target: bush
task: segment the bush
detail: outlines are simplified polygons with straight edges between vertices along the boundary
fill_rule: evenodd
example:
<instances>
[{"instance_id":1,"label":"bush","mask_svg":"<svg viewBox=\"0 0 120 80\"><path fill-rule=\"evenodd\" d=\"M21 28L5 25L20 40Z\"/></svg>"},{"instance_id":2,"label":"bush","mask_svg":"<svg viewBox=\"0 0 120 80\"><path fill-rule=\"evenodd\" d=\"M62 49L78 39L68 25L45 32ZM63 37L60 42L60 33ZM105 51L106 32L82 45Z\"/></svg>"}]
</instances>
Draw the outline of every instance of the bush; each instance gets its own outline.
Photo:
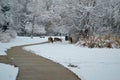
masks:
<instances>
[{"instance_id":1,"label":"bush","mask_svg":"<svg viewBox=\"0 0 120 80\"><path fill-rule=\"evenodd\" d=\"M7 30L6 33L10 33L9 34L11 38L15 38L17 35L16 31L12 30Z\"/></svg>"},{"instance_id":2,"label":"bush","mask_svg":"<svg viewBox=\"0 0 120 80\"><path fill-rule=\"evenodd\" d=\"M5 32L0 32L0 42L6 43L10 41L11 39L15 38L17 34L16 33L14 30L9 30Z\"/></svg>"},{"instance_id":3,"label":"bush","mask_svg":"<svg viewBox=\"0 0 120 80\"><path fill-rule=\"evenodd\" d=\"M9 42L11 38L9 33L3 33L1 34L0 35L0 41L4 43Z\"/></svg>"}]
</instances>

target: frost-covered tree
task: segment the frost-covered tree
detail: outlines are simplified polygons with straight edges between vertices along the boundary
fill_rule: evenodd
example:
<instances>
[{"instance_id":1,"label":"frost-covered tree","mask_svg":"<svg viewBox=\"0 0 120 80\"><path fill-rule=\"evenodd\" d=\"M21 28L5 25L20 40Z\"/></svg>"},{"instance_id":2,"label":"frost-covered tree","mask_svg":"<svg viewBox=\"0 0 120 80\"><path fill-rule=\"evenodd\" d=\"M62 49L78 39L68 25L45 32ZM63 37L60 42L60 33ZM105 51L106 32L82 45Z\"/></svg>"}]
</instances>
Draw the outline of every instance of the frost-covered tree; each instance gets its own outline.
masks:
<instances>
[{"instance_id":1,"label":"frost-covered tree","mask_svg":"<svg viewBox=\"0 0 120 80\"><path fill-rule=\"evenodd\" d=\"M0 31L5 31L8 29L12 29L16 30L18 35L29 36L30 36L32 32L35 35L40 35L44 34L49 35L68 34L74 35L78 36L81 30L89 29L91 31L90 35L94 35L98 34L103 35L109 32L110 33L116 34L119 35L120 33L120 1L118 0L0 0ZM8 26L3 28L2 28L4 24L6 26L6 23ZM32 18L35 16L35 19ZM33 21L34 23L34 28L33 25ZM8 24L9 21L9 25ZM76 33L77 31L77 35Z\"/></svg>"},{"instance_id":2,"label":"frost-covered tree","mask_svg":"<svg viewBox=\"0 0 120 80\"><path fill-rule=\"evenodd\" d=\"M11 40L9 39L15 38L16 34L16 31L14 29L14 19L13 21L14 17L14 12L15 14L14 10L13 6L14 8L13 4L15 4L11 2L13 1L7 0L0 0L0 41L5 42L7 42Z\"/></svg>"}]
</instances>

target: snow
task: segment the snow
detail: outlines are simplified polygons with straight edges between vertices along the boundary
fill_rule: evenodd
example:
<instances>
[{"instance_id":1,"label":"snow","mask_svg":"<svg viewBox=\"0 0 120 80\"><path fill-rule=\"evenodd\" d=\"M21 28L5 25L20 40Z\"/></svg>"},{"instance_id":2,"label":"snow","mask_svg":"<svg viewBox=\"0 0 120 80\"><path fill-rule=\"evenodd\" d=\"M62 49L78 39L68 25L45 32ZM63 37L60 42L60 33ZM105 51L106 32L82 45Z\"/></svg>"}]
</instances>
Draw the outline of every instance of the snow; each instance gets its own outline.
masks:
<instances>
[{"instance_id":1,"label":"snow","mask_svg":"<svg viewBox=\"0 0 120 80\"><path fill-rule=\"evenodd\" d=\"M16 37L16 38L12 40L8 43L1 43L0 41L0 55L6 55L6 52L5 51L10 48L14 46L18 46L26 44L28 44L38 43L43 42L48 40L46 39L47 37L45 39L43 38L35 37L32 39L29 37Z\"/></svg>"},{"instance_id":2,"label":"snow","mask_svg":"<svg viewBox=\"0 0 120 80\"><path fill-rule=\"evenodd\" d=\"M0 80L16 80L16 77L18 73L18 68L16 68L13 66L8 65L0 63Z\"/></svg>"},{"instance_id":3,"label":"snow","mask_svg":"<svg viewBox=\"0 0 120 80\"><path fill-rule=\"evenodd\" d=\"M120 75L119 77L120 71L120 49L110 49L104 48L100 49L96 48L92 49L83 47L81 47L71 44L66 43L68 42L59 43L60 42L56 43L51 43L39 45L26 47L23 49L25 49L39 55L54 61L55 62L59 63L66 67L72 71L77 75L83 80L120 80ZM78 67L71 67L68 65L73 65Z\"/></svg>"}]
</instances>

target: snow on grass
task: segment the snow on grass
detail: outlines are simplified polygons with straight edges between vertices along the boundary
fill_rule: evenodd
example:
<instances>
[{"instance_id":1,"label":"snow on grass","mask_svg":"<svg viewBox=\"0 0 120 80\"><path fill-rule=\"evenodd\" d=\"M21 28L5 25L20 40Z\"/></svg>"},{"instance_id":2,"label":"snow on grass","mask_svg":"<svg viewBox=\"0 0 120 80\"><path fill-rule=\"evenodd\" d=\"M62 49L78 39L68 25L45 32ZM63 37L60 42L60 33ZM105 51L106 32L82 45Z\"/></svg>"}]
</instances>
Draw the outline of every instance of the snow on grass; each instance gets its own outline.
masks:
<instances>
[{"instance_id":1,"label":"snow on grass","mask_svg":"<svg viewBox=\"0 0 120 80\"><path fill-rule=\"evenodd\" d=\"M75 73L83 80L120 80L120 75L119 77L120 71L120 49L113 49L101 48L103 49L93 48L94 49L79 47L75 45L64 43L48 43L50 44L45 44L33 46L23 48L29 51L31 51L39 55L52 60L63 65Z\"/></svg>"},{"instance_id":2,"label":"snow on grass","mask_svg":"<svg viewBox=\"0 0 120 80\"><path fill-rule=\"evenodd\" d=\"M8 65L4 64L1 64L0 62L0 80L16 80L16 79L18 72L18 68L16 68L13 66Z\"/></svg>"},{"instance_id":3,"label":"snow on grass","mask_svg":"<svg viewBox=\"0 0 120 80\"><path fill-rule=\"evenodd\" d=\"M32 40L30 37L16 37L16 38L12 40L8 43L1 43L0 41L0 55L6 55L5 51L10 48L14 46L17 46L27 44L39 43L42 42L47 41L47 37L45 38L34 37Z\"/></svg>"}]
</instances>

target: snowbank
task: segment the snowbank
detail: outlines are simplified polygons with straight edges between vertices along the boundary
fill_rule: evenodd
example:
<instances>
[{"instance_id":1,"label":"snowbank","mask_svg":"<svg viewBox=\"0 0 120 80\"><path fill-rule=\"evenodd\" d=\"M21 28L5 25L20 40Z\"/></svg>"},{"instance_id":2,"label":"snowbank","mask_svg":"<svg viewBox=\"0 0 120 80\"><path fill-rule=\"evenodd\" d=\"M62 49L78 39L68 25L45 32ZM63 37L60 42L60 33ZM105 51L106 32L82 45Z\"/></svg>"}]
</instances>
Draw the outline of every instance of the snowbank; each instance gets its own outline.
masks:
<instances>
[{"instance_id":1,"label":"snowbank","mask_svg":"<svg viewBox=\"0 0 120 80\"><path fill-rule=\"evenodd\" d=\"M18 72L18 68L16 68L13 66L8 65L4 64L1 64L0 62L0 80L16 80L16 79Z\"/></svg>"}]
</instances>

